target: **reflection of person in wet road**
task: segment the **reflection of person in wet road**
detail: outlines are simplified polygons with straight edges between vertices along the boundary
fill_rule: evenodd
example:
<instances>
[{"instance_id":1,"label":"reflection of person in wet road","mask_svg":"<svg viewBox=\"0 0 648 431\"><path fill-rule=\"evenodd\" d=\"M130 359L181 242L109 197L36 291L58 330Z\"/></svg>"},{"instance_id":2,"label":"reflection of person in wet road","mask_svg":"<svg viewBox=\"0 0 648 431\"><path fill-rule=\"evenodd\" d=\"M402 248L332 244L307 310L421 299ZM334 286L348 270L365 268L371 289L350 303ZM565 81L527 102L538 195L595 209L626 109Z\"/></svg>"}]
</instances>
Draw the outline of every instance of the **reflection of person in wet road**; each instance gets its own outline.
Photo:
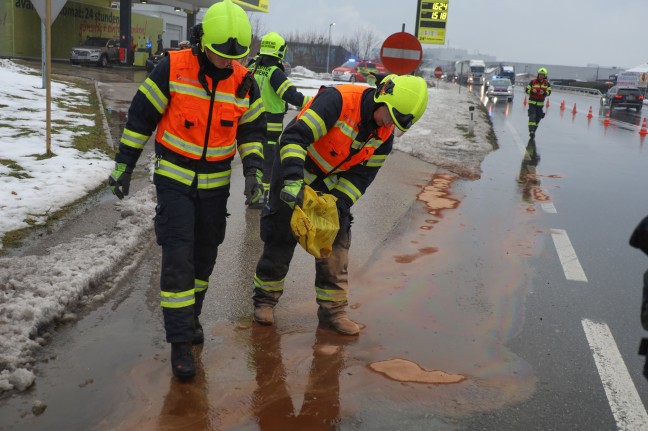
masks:
<instances>
[{"instance_id":1,"label":"reflection of person in wet road","mask_svg":"<svg viewBox=\"0 0 648 431\"><path fill-rule=\"evenodd\" d=\"M171 378L169 389L164 401L158 420L158 430L201 430L212 429L209 423L210 419L209 415L210 413L209 402L207 398L207 382L201 358L202 346L196 348L195 366L196 364L196 375L194 379L189 382L178 379Z\"/></svg>"},{"instance_id":2,"label":"reflection of person in wet road","mask_svg":"<svg viewBox=\"0 0 648 431\"><path fill-rule=\"evenodd\" d=\"M531 203L533 199L532 194L533 188L539 186L540 182L536 173L537 166L540 160L540 156L537 151L535 141L531 138L527 145L521 164L518 180L521 189L522 199L526 202Z\"/></svg>"},{"instance_id":3,"label":"reflection of person in wet road","mask_svg":"<svg viewBox=\"0 0 648 431\"><path fill-rule=\"evenodd\" d=\"M335 430L340 419L339 376L344 364L344 345L356 340L355 338L343 337L320 327L316 331L309 377L301 410L296 414L292 399L286 385L287 374L283 362L281 351L281 336L273 326L252 325L252 350L251 354L256 370L257 389L253 397L253 409L258 421L259 429L264 430Z\"/></svg>"},{"instance_id":4,"label":"reflection of person in wet road","mask_svg":"<svg viewBox=\"0 0 648 431\"><path fill-rule=\"evenodd\" d=\"M547 68L541 67L538 71L537 77L529 82L525 90L528 95L529 93L528 110L528 117L529 115L528 125L530 137L533 139L535 135L539 123L545 115L543 111L545 98L551 94L551 86L547 78Z\"/></svg>"}]
</instances>

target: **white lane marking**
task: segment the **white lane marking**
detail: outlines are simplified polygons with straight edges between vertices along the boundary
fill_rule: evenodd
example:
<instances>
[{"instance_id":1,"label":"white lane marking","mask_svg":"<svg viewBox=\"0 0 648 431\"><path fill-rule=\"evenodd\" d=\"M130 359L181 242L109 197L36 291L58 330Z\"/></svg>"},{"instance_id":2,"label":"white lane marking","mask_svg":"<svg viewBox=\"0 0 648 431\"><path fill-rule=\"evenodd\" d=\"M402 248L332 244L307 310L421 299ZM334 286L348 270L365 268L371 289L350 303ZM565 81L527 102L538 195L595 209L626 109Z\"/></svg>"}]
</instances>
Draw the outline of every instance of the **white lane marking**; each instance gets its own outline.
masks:
<instances>
[{"instance_id":1,"label":"white lane marking","mask_svg":"<svg viewBox=\"0 0 648 431\"><path fill-rule=\"evenodd\" d=\"M519 151L519 155L524 155L526 152L526 145L521 138L519 134L511 124L510 122L506 122L506 126L509 131L512 135L515 144Z\"/></svg>"},{"instance_id":2,"label":"white lane marking","mask_svg":"<svg viewBox=\"0 0 648 431\"><path fill-rule=\"evenodd\" d=\"M588 319L583 319L582 324L594 358L606 395L619 431L648 431L648 415L620 353L608 326L603 323L596 323Z\"/></svg>"},{"instance_id":3,"label":"white lane marking","mask_svg":"<svg viewBox=\"0 0 648 431\"><path fill-rule=\"evenodd\" d=\"M548 203L543 203L542 202L541 207L545 213L557 214L557 210L553 202L546 202Z\"/></svg>"},{"instance_id":4,"label":"white lane marking","mask_svg":"<svg viewBox=\"0 0 648 431\"><path fill-rule=\"evenodd\" d=\"M575 251L565 230L559 229L551 229L552 238L566 277L569 280L588 282L587 278L581 266Z\"/></svg>"}]
</instances>

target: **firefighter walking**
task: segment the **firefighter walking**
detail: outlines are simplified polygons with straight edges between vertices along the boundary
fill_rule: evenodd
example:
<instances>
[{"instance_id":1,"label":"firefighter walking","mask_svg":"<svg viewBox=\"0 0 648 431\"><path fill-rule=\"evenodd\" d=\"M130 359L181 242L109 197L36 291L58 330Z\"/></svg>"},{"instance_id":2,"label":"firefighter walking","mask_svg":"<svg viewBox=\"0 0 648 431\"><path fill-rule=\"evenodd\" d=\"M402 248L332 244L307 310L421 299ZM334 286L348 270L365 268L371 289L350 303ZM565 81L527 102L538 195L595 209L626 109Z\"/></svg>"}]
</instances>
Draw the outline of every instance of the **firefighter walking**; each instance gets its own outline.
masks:
<instances>
[{"instance_id":1,"label":"firefighter walking","mask_svg":"<svg viewBox=\"0 0 648 431\"><path fill-rule=\"evenodd\" d=\"M199 318L220 245L225 234L232 160L238 148L245 177L245 194L249 202L258 201L263 193L262 182L263 144L266 125L262 102L257 85L245 67L235 60L248 55L252 34L251 26L244 9L228 0L224 0L208 8L202 23L194 29L195 40L191 50L172 51L162 59L134 96L115 160L116 166L109 179L109 186L118 198L128 195L131 175L145 144L156 128L154 182L157 193L155 229L158 244L162 246L161 279L161 303L167 342L171 343L171 364L174 375L179 378L193 377L196 373L191 344L203 344L204 336Z\"/></svg>"},{"instance_id":2,"label":"firefighter walking","mask_svg":"<svg viewBox=\"0 0 648 431\"><path fill-rule=\"evenodd\" d=\"M285 280L297 241L293 234L290 224L295 205L302 205L304 184L310 185L314 190L335 195L340 226L329 257L316 259L315 287L319 321L342 334L358 335L359 326L346 316L348 300L348 255L351 239L352 207L365 192L392 150L394 132L402 134L421 118L427 106L428 94L426 82L421 77L388 75L374 88L350 84L324 88L302 110L299 114L285 129L279 140L279 151L275 156L268 204L264 207L261 217L261 237L264 242L263 254L258 262L253 282L254 321L263 325L274 324L273 310L283 292Z\"/></svg>"},{"instance_id":3,"label":"firefighter walking","mask_svg":"<svg viewBox=\"0 0 648 431\"><path fill-rule=\"evenodd\" d=\"M302 109L311 98L302 94L286 76L283 64L283 59L287 50L287 45L282 36L275 32L270 32L261 38L259 55L250 62L248 69L252 71L259 87L266 112L267 130L267 138L264 148L263 184L265 192L263 198L257 203L249 205L252 208L262 208L267 200L276 145L283 128L283 120L288 103Z\"/></svg>"},{"instance_id":4,"label":"firefighter walking","mask_svg":"<svg viewBox=\"0 0 648 431\"><path fill-rule=\"evenodd\" d=\"M546 68L542 67L538 70L537 77L530 81L526 88L525 92L529 95L528 108L528 125L530 138L533 139L535 135L539 123L545 115L543 109L546 96L547 98L551 93L551 87L547 77L548 72Z\"/></svg>"}]
</instances>

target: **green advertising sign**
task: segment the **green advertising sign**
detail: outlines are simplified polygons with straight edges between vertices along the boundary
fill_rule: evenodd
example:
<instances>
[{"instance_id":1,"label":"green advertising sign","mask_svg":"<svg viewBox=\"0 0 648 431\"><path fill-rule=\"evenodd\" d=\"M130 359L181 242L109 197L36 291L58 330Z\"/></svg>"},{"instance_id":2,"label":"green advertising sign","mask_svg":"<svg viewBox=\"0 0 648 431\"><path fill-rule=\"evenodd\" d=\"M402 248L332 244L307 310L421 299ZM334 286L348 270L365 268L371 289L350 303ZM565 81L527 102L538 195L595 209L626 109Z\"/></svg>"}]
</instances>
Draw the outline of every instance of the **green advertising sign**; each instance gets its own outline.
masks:
<instances>
[{"instance_id":1,"label":"green advertising sign","mask_svg":"<svg viewBox=\"0 0 648 431\"><path fill-rule=\"evenodd\" d=\"M88 36L105 37L119 39L120 29L120 14L119 9L104 8L90 4L67 2L52 25L52 59L68 59L71 47L80 45ZM41 56L41 20L30 0L0 0L0 5L4 6L0 11L0 56L33 57L37 58ZM131 36L138 48L145 48L147 42L155 41L158 35L163 33L163 19L132 13Z\"/></svg>"}]
</instances>

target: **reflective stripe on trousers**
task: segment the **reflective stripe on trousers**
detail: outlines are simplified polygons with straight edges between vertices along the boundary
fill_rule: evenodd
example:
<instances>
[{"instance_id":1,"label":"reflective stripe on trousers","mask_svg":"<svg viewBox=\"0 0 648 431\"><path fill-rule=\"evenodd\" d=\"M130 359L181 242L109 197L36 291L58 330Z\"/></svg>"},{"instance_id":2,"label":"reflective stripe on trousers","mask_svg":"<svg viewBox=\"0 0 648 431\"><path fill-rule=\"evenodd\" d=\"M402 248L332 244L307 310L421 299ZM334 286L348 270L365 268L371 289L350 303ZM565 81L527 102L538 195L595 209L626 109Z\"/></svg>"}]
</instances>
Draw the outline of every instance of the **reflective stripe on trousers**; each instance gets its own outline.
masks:
<instances>
[{"instance_id":1,"label":"reflective stripe on trousers","mask_svg":"<svg viewBox=\"0 0 648 431\"><path fill-rule=\"evenodd\" d=\"M219 246L224 239L227 213L226 208L229 190L225 188L202 190L187 187L171 179L160 177L156 179L157 201L155 221L155 231L158 243L162 248L162 256L160 286L161 290L163 315L167 341L172 342L190 341L193 334L194 316L200 314L209 278L213 270Z\"/></svg>"}]
</instances>

